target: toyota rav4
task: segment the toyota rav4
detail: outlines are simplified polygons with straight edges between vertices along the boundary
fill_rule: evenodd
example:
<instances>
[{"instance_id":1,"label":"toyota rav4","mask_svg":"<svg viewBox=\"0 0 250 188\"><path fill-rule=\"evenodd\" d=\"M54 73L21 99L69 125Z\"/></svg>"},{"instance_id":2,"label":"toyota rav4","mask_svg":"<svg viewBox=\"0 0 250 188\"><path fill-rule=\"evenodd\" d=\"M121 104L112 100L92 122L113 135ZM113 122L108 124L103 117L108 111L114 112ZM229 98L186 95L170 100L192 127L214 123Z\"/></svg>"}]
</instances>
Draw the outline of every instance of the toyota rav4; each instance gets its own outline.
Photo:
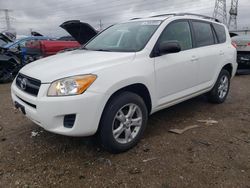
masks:
<instances>
[{"instance_id":1,"label":"toyota rav4","mask_svg":"<svg viewBox=\"0 0 250 188\"><path fill-rule=\"evenodd\" d=\"M210 17L185 13L181 14L170 14L160 15L148 18L133 19L127 22L114 25L101 32L80 49L63 53L36 61L22 68L13 83L11 88L13 102L28 118L48 131L69 136L84 136L97 135L103 147L109 151L115 153L126 151L136 145L141 138L146 127L148 116L158 111L202 94L206 94L208 100L214 103L223 103L228 95L231 79L235 74L237 68L236 57L236 49L232 44L227 27Z\"/></svg>"}]
</instances>

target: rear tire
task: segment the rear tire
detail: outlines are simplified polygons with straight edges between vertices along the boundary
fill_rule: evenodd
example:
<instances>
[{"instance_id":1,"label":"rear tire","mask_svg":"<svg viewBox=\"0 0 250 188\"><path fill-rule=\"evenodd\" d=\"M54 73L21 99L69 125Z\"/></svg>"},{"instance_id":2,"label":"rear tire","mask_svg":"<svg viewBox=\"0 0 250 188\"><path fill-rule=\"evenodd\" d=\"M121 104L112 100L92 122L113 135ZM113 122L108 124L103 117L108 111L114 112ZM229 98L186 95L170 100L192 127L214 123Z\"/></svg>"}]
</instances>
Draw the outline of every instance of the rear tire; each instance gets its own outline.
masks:
<instances>
[{"instance_id":1,"label":"rear tire","mask_svg":"<svg viewBox=\"0 0 250 188\"><path fill-rule=\"evenodd\" d=\"M208 100L213 103L219 104L224 102L226 99L229 91L230 85L230 81L231 77L229 72L227 70L223 69L222 70L219 75L217 80L213 88L208 94Z\"/></svg>"},{"instance_id":2,"label":"rear tire","mask_svg":"<svg viewBox=\"0 0 250 188\"><path fill-rule=\"evenodd\" d=\"M129 92L123 92L113 97L108 103L104 110L101 120L100 124L99 133L100 144L108 151L112 153L120 153L128 150L133 147L138 143L141 138L146 127L147 122L148 114L147 108L142 98L136 94Z\"/></svg>"}]
</instances>

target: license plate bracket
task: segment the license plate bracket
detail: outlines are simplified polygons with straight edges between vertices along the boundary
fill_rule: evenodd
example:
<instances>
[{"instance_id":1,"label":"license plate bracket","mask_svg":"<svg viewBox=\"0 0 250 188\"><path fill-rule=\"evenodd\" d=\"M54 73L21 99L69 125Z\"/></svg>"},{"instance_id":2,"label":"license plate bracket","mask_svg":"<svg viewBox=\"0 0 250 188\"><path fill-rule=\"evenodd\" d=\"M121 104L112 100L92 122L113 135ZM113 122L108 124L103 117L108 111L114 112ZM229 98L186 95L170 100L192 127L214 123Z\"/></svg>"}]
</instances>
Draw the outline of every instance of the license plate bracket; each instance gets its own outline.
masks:
<instances>
[{"instance_id":1,"label":"license plate bracket","mask_svg":"<svg viewBox=\"0 0 250 188\"><path fill-rule=\"evenodd\" d=\"M26 114L25 107L17 102L13 103L15 104L15 108L22 112L25 116Z\"/></svg>"}]
</instances>

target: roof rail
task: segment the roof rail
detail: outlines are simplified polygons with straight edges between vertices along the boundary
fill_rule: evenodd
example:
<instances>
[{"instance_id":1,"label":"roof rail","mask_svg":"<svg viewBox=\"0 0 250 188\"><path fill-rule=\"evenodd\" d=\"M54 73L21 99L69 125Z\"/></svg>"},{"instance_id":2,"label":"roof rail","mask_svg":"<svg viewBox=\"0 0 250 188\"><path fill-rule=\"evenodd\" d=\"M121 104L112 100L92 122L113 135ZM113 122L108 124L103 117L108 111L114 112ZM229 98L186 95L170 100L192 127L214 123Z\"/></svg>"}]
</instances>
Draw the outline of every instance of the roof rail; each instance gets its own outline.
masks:
<instances>
[{"instance_id":1,"label":"roof rail","mask_svg":"<svg viewBox=\"0 0 250 188\"><path fill-rule=\"evenodd\" d=\"M165 16L175 16L177 14L175 13L170 13L166 14L162 14L151 16L151 18Z\"/></svg>"},{"instance_id":2,"label":"roof rail","mask_svg":"<svg viewBox=\"0 0 250 188\"><path fill-rule=\"evenodd\" d=\"M199 14L191 13L179 13L175 15L178 16L182 16L187 15L200 17L206 19L210 19L216 21L217 22L221 22L219 20L213 17L208 16Z\"/></svg>"},{"instance_id":3,"label":"roof rail","mask_svg":"<svg viewBox=\"0 0 250 188\"><path fill-rule=\"evenodd\" d=\"M213 17L208 16L199 14L189 13L172 13L168 14L161 14L152 16L150 17L155 17L170 16L183 16L187 15L199 17L201 18L213 20L217 22L221 22L219 20Z\"/></svg>"}]
</instances>

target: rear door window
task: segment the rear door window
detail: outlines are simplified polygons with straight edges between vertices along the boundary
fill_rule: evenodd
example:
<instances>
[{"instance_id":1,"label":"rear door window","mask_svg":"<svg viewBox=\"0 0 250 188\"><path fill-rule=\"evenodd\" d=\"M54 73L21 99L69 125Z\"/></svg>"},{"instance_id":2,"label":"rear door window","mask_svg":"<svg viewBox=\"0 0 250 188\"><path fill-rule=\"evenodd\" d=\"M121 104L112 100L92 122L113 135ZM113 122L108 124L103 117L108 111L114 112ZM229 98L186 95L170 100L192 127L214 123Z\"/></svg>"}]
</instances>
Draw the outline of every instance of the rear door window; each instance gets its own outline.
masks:
<instances>
[{"instance_id":1,"label":"rear door window","mask_svg":"<svg viewBox=\"0 0 250 188\"><path fill-rule=\"evenodd\" d=\"M218 39L219 43L223 43L226 42L226 32L224 26L217 24L213 24L214 29L216 33L216 35Z\"/></svg>"},{"instance_id":2,"label":"rear door window","mask_svg":"<svg viewBox=\"0 0 250 188\"><path fill-rule=\"evenodd\" d=\"M194 33L195 35L196 47L201 47L215 44L214 35L210 23L196 21L192 21Z\"/></svg>"}]
</instances>

